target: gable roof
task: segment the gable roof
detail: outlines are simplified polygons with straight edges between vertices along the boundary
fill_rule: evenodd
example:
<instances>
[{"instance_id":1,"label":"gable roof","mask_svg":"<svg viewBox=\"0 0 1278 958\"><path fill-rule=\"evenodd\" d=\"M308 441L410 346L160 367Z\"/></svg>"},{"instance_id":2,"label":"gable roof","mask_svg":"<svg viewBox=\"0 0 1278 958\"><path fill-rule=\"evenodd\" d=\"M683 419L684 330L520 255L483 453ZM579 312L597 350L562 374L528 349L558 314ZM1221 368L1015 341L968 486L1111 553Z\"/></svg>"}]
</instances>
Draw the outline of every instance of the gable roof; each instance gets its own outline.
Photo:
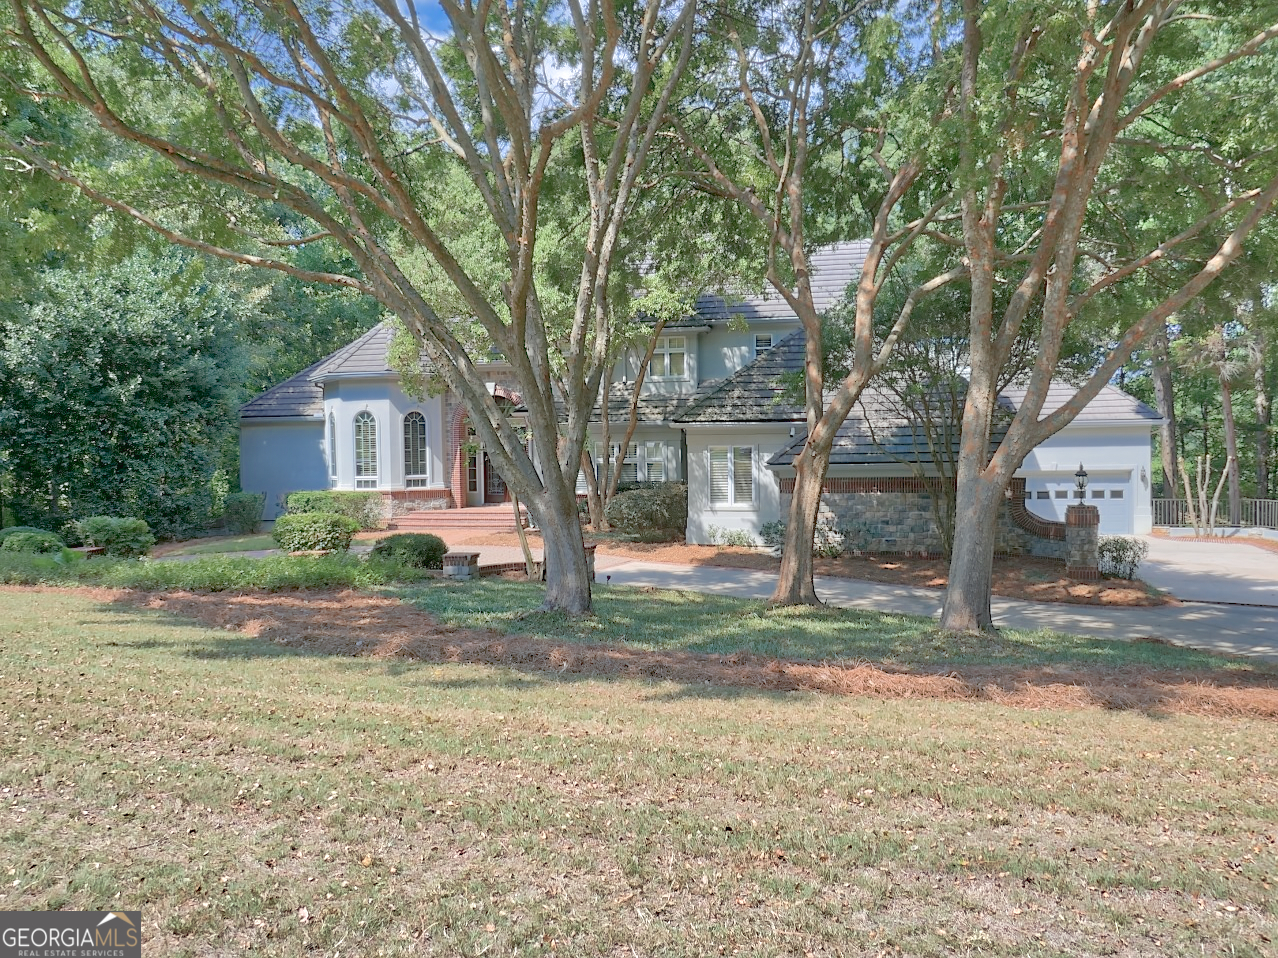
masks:
<instances>
[{"instance_id":1,"label":"gable roof","mask_svg":"<svg viewBox=\"0 0 1278 958\"><path fill-rule=\"evenodd\" d=\"M1151 424L1161 423L1162 419L1158 412L1143 402L1111 385L1105 385L1094 399L1075 418L1074 423L1147 422ZM1054 382L1049 385L1041 415L1053 413L1067 402L1076 393L1076 388L1068 383ZM1009 386L1003 390L1000 398L1006 400L1012 410L1019 409L1027 390L1022 386Z\"/></svg>"},{"instance_id":2,"label":"gable roof","mask_svg":"<svg viewBox=\"0 0 1278 958\"><path fill-rule=\"evenodd\" d=\"M323 415L323 392L321 387L312 380L312 375L328 358L320 360L240 407L239 414L241 419L295 418L301 417L321 419Z\"/></svg>"},{"instance_id":3,"label":"gable roof","mask_svg":"<svg viewBox=\"0 0 1278 958\"><path fill-rule=\"evenodd\" d=\"M797 331L781 340L732 375L718 382L692 401L673 419L680 423L755 422L781 422L802 421L805 416L802 400L790 396L779 380L782 375L803 369L806 337L802 331Z\"/></svg>"},{"instance_id":4,"label":"gable roof","mask_svg":"<svg viewBox=\"0 0 1278 958\"><path fill-rule=\"evenodd\" d=\"M815 307L819 311L824 311L838 304L850 283L858 279L869 247L869 240L857 240L833 244L815 251L808 257L812 275L812 290ZM775 319L795 320L795 313L783 297L772 291L738 300L726 299L722 296L707 294L698 298L695 308L695 317L688 318L694 325L706 321L725 321L738 316L748 321Z\"/></svg>"}]
</instances>

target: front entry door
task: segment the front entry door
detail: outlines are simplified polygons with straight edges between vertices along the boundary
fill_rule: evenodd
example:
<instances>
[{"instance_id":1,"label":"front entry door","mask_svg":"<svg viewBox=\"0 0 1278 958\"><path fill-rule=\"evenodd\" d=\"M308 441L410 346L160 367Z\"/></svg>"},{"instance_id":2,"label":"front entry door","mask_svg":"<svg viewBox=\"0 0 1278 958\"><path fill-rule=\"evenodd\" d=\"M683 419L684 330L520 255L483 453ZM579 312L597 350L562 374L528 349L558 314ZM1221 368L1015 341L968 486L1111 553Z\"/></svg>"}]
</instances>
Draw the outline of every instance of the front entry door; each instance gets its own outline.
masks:
<instances>
[{"instance_id":1,"label":"front entry door","mask_svg":"<svg viewBox=\"0 0 1278 958\"><path fill-rule=\"evenodd\" d=\"M486 452L484 458L485 487L484 500L485 504L494 503L501 503L508 500L507 488L503 479L493 466Z\"/></svg>"}]
</instances>

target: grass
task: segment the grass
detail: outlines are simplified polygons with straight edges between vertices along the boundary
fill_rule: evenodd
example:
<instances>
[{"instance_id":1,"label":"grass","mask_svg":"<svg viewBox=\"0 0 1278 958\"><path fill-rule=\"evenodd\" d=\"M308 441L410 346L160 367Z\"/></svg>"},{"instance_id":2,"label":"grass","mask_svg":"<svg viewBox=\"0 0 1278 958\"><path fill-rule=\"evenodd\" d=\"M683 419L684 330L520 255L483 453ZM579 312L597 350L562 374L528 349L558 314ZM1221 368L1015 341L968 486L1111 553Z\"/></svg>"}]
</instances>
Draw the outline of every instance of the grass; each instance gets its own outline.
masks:
<instances>
[{"instance_id":1,"label":"grass","mask_svg":"<svg viewBox=\"0 0 1278 958\"><path fill-rule=\"evenodd\" d=\"M764 602L690 592L598 586L595 591L595 616L581 619L537 611L540 586L511 580L487 579L461 585L447 580L426 581L399 589L397 593L450 625L487 627L503 633L527 634L557 640L610 643L655 650L675 650L727 654L743 650L773 657L827 661L869 661L890 667L933 668L978 664L1041 666L1151 667L1171 669L1262 669L1266 666L1184 647L1073 636L1046 630L1004 630L996 637L938 633L932 620L915 616L833 608L769 609Z\"/></svg>"},{"instance_id":2,"label":"grass","mask_svg":"<svg viewBox=\"0 0 1278 958\"><path fill-rule=\"evenodd\" d=\"M1278 725L1098 710L1025 712L978 704L723 692L668 683L555 678L477 667L315 656L77 593L0 590L0 666L6 734L0 739L0 910L141 907L148 954L345 955L980 955L984 956L1272 954L1278 925L1274 831L1278 828Z\"/></svg>"},{"instance_id":3,"label":"grass","mask_svg":"<svg viewBox=\"0 0 1278 958\"><path fill-rule=\"evenodd\" d=\"M256 559L243 557L205 556L186 561L143 561L100 559L65 562L46 557L0 553L0 584L21 585L92 585L149 590L170 589L221 591L253 588L271 591L305 588L363 588L414 581L430 574L398 563L342 554L318 557L277 555Z\"/></svg>"},{"instance_id":4,"label":"grass","mask_svg":"<svg viewBox=\"0 0 1278 958\"><path fill-rule=\"evenodd\" d=\"M214 554L232 552L241 552L279 549L278 544L270 534L254 534L252 535L226 536L213 537L185 545L179 548L163 550L165 556Z\"/></svg>"}]
</instances>

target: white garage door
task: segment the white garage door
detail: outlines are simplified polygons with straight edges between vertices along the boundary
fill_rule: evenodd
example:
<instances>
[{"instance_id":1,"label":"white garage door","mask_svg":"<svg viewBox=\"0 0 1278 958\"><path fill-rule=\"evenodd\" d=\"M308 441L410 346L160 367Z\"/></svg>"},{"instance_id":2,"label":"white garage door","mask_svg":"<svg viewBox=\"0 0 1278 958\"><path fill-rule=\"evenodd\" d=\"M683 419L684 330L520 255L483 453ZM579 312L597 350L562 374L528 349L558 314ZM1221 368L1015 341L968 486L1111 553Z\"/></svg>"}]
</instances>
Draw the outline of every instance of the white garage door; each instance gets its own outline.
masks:
<instances>
[{"instance_id":1,"label":"white garage door","mask_svg":"<svg viewBox=\"0 0 1278 958\"><path fill-rule=\"evenodd\" d=\"M1092 475L1086 493L1086 502L1098 508L1100 515L1100 534L1105 535L1130 535L1133 531L1132 504L1129 474L1121 475ZM1064 522L1066 507L1077 501L1074 477L1072 473L1028 478L1026 482L1027 496L1026 504L1032 512L1046 519Z\"/></svg>"}]
</instances>

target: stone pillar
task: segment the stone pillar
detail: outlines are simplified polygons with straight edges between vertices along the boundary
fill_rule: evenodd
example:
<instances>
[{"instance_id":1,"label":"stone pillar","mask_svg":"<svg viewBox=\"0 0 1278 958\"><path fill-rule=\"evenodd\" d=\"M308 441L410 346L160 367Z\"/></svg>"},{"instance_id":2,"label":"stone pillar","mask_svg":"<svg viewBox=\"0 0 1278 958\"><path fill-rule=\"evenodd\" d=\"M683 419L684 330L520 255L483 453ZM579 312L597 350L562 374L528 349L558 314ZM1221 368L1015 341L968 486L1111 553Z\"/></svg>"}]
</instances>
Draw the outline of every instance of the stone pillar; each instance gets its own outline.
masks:
<instances>
[{"instance_id":1,"label":"stone pillar","mask_svg":"<svg viewBox=\"0 0 1278 958\"><path fill-rule=\"evenodd\" d=\"M1089 580L1098 578L1099 511L1097 507L1077 502L1066 509L1066 573L1073 578Z\"/></svg>"},{"instance_id":2,"label":"stone pillar","mask_svg":"<svg viewBox=\"0 0 1278 958\"><path fill-rule=\"evenodd\" d=\"M478 565L479 553L473 552L449 552L442 559L444 577L468 579L478 575Z\"/></svg>"},{"instance_id":3,"label":"stone pillar","mask_svg":"<svg viewBox=\"0 0 1278 958\"><path fill-rule=\"evenodd\" d=\"M584 544L585 555L589 577L592 582L595 578L595 566L596 550L597 544L591 543Z\"/></svg>"}]
</instances>

